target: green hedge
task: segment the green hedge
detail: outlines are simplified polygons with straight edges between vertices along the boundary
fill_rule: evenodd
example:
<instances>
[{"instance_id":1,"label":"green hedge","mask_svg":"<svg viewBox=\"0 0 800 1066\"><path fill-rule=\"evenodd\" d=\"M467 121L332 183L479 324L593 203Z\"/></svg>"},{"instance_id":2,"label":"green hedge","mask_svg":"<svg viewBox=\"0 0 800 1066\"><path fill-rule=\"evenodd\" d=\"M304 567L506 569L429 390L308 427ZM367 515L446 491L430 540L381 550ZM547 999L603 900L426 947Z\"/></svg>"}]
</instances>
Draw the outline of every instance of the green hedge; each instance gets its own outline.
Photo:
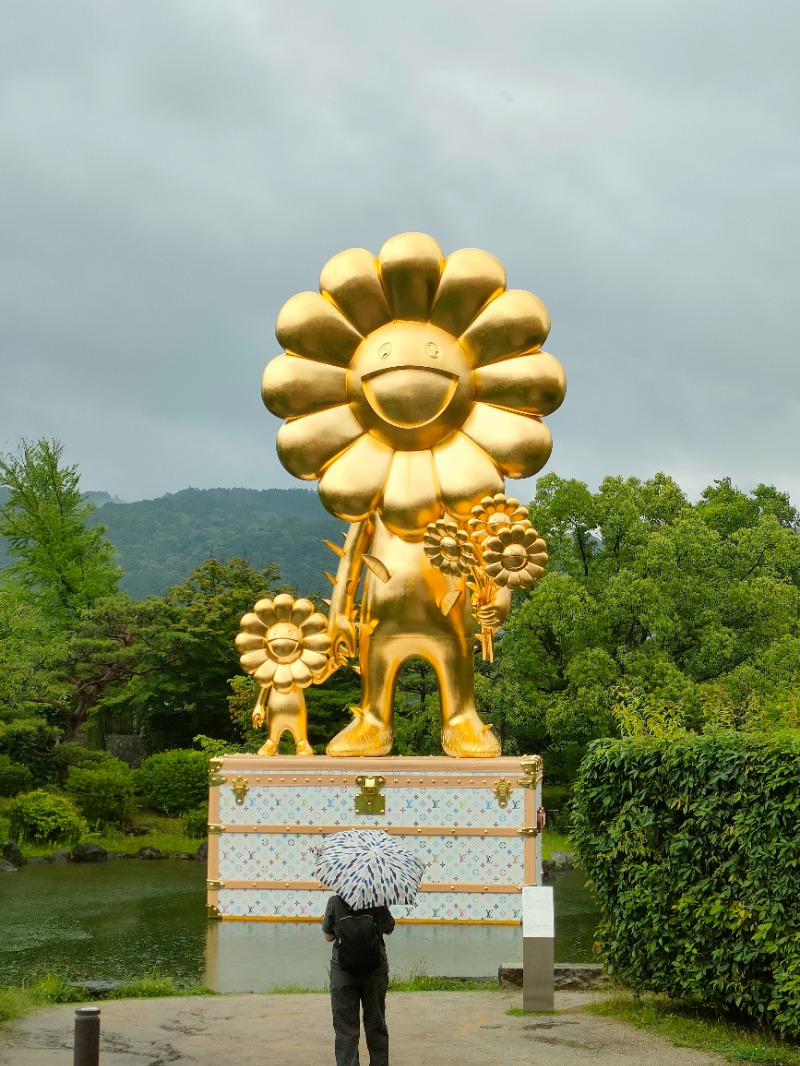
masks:
<instances>
[{"instance_id":1,"label":"green hedge","mask_svg":"<svg viewBox=\"0 0 800 1066\"><path fill-rule=\"evenodd\" d=\"M144 760L137 774L137 785L145 802L154 810L171 815L182 815L194 810L207 802L209 782L209 756L204 752L185 749L177 749L152 755Z\"/></svg>"},{"instance_id":2,"label":"green hedge","mask_svg":"<svg viewBox=\"0 0 800 1066\"><path fill-rule=\"evenodd\" d=\"M764 735L721 733L670 740L640 737L596 742L585 759L574 792L573 839L581 864L594 885L603 914L598 938L610 972L638 992L653 991L747 1017L785 1037L800 1037L800 927L796 916L800 894L800 733Z\"/></svg>"},{"instance_id":3,"label":"green hedge","mask_svg":"<svg viewBox=\"0 0 800 1066\"><path fill-rule=\"evenodd\" d=\"M134 774L126 764L114 758L90 766L71 766L68 772L65 790L78 807L90 825L121 826L131 821L134 813Z\"/></svg>"},{"instance_id":4,"label":"green hedge","mask_svg":"<svg viewBox=\"0 0 800 1066\"><path fill-rule=\"evenodd\" d=\"M9 834L12 840L33 843L53 843L72 844L77 843L86 830L86 825L69 799L40 789L21 795L16 799L9 812Z\"/></svg>"},{"instance_id":5,"label":"green hedge","mask_svg":"<svg viewBox=\"0 0 800 1066\"><path fill-rule=\"evenodd\" d=\"M28 767L13 762L8 756L0 754L0 797L12 797L33 788L33 775Z\"/></svg>"}]
</instances>

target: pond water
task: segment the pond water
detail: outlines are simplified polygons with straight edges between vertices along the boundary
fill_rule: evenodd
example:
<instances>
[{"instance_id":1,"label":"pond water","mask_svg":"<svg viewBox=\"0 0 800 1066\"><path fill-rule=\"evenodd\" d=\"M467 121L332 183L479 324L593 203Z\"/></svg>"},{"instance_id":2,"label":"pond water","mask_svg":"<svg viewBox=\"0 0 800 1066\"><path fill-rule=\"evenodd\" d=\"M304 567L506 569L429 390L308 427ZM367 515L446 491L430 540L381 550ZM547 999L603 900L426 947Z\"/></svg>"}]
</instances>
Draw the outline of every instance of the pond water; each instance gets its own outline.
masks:
<instances>
[{"instance_id":1,"label":"pond water","mask_svg":"<svg viewBox=\"0 0 800 1066\"><path fill-rule=\"evenodd\" d=\"M201 981L222 992L264 991L289 985L322 989L326 982L329 950L316 923L208 922L205 917L205 864L172 860L155 861L118 860L107 864L32 865L14 874L0 874L0 984L19 984L48 969L72 980L118 980L153 972L171 975L178 985ZM391 970L397 975L425 973L449 976L494 976L500 963L522 959L521 930L515 926L399 925L389 942ZM571 871L553 875L556 915L556 961L589 962L597 915L581 873Z\"/></svg>"}]
</instances>

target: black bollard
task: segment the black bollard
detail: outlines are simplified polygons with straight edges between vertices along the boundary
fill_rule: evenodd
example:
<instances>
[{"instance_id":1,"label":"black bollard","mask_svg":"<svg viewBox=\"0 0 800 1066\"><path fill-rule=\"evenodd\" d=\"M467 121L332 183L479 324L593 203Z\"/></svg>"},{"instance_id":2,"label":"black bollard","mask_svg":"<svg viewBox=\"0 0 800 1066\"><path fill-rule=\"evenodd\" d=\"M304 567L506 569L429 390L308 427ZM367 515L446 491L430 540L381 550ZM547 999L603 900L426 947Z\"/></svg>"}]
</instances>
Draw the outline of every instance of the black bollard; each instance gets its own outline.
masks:
<instances>
[{"instance_id":1,"label":"black bollard","mask_svg":"<svg viewBox=\"0 0 800 1066\"><path fill-rule=\"evenodd\" d=\"M77 1008L75 1012L74 1057L74 1066L99 1066L100 1028L100 1008L92 1006Z\"/></svg>"}]
</instances>

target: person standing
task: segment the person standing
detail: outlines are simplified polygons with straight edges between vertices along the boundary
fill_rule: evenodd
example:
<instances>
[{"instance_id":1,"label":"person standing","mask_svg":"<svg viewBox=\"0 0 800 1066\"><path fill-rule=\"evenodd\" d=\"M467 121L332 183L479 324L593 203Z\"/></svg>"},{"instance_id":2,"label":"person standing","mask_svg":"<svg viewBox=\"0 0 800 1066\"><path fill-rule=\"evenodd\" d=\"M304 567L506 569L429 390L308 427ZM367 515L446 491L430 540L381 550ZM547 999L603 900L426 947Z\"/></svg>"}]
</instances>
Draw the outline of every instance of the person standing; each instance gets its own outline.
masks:
<instances>
[{"instance_id":1,"label":"person standing","mask_svg":"<svg viewBox=\"0 0 800 1066\"><path fill-rule=\"evenodd\" d=\"M388 1066L388 1031L385 1014L385 1004L388 985L388 960L383 937L394 932L395 921L387 906L378 906L355 911L337 894L328 899L322 927L326 940L333 943L330 974L331 1009L335 1038L335 1052L336 1066L359 1066L360 1015L363 1008L364 1030L371 1066ZM368 969L360 963L355 970L350 937L356 939L355 950L367 960ZM369 916L374 924L364 920L364 916ZM345 948L339 942L348 938Z\"/></svg>"}]
</instances>

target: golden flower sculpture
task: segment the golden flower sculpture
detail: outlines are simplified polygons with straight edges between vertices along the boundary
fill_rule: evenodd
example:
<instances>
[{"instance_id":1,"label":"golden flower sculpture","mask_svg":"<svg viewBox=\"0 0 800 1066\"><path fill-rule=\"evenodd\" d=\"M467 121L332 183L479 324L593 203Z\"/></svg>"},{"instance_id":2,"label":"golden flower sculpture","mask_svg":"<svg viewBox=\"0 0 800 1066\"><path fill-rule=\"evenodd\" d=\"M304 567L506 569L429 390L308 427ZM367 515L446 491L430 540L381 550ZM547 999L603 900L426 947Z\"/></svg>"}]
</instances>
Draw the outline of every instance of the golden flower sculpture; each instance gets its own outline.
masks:
<instances>
[{"instance_id":1,"label":"golden flower sculpture","mask_svg":"<svg viewBox=\"0 0 800 1066\"><path fill-rule=\"evenodd\" d=\"M388 529L400 536L419 536L445 512L466 519L480 496L502 492L504 476L519 478L538 472L551 454L551 434L540 418L558 408L565 394L565 377L559 361L541 350L551 322L542 301L529 292L506 288L505 270L493 255L474 249L462 249L445 258L436 241L421 233L407 233L388 240L376 258L365 249L351 249L333 257L320 272L320 293L304 292L289 299L278 316L276 334L286 353L269 362L261 384L264 402L273 413L287 420L278 433L277 449L284 467L301 479L318 480L320 497L327 509L347 522L359 521L378 511Z\"/></svg>"},{"instance_id":2,"label":"golden flower sculpture","mask_svg":"<svg viewBox=\"0 0 800 1066\"><path fill-rule=\"evenodd\" d=\"M517 503L504 497L505 479L534 475L549 458L552 437L541 419L561 405L566 381L560 362L541 350L551 324L543 303L530 292L506 288L506 274L497 259L483 251L463 248L445 257L436 241L422 233L405 233L387 240L377 255L353 248L331 258L320 274L319 290L293 296L279 312L276 334L285 351L267 365L261 386L266 407L285 421L278 433L278 454L285 468L301 479L319 481L319 495L327 510L351 524L343 547L328 543L339 559L329 611L332 669L358 654L362 685L360 706L352 708L353 720L327 745L331 756L381 756L392 749L394 693L400 668L413 657L433 664L440 687L443 750L451 756L487 758L501 754L499 741L477 714L474 699L474 612L481 629L484 652L490 658L492 633L502 622L510 603L512 558L492 546L503 528L515 529L525 517ZM488 572L481 546L491 541L492 561L498 581ZM288 684L287 675L264 665L265 675ZM471 516L481 529L466 528Z\"/></svg>"},{"instance_id":3,"label":"golden flower sculpture","mask_svg":"<svg viewBox=\"0 0 800 1066\"><path fill-rule=\"evenodd\" d=\"M497 585L503 585L512 590L519 588L528 588L543 575L548 558L544 541L528 521L521 523L504 526L499 529L496 536L489 536L483 543L483 558L486 572Z\"/></svg>"},{"instance_id":4,"label":"golden flower sculpture","mask_svg":"<svg viewBox=\"0 0 800 1066\"><path fill-rule=\"evenodd\" d=\"M316 612L312 601L281 594L272 599L264 598L255 603L254 611L243 616L235 642L243 669L254 677L261 687L253 716L253 724L257 729L267 722L268 738L258 753L264 755L275 755L282 732L287 730L293 734L298 755L314 754L307 738L307 719L305 701L302 690L314 682L320 682L332 673L331 640L327 633L328 618Z\"/></svg>"},{"instance_id":5,"label":"golden flower sculpture","mask_svg":"<svg viewBox=\"0 0 800 1066\"><path fill-rule=\"evenodd\" d=\"M467 530L452 521L430 524L425 539L425 551L432 565L443 572L456 572L453 566L471 574L472 607L474 616L480 626L483 659L493 661L493 634L500 621L494 608L499 587L511 590L531 587L533 582L542 576L548 559L545 542L538 534L527 517L527 512L517 500L500 493L492 497L485 497L472 510Z\"/></svg>"},{"instance_id":6,"label":"golden flower sculpture","mask_svg":"<svg viewBox=\"0 0 800 1066\"><path fill-rule=\"evenodd\" d=\"M424 549L432 564L445 573L456 577L462 574L468 574L476 564L475 557L468 533L451 520L441 519L430 525L424 537Z\"/></svg>"},{"instance_id":7,"label":"golden flower sculpture","mask_svg":"<svg viewBox=\"0 0 800 1066\"><path fill-rule=\"evenodd\" d=\"M517 499L499 493L493 497L488 496L483 498L480 503L472 508L472 516L468 521L468 526L472 534L479 543L489 535L497 533L501 527L510 525L528 520L528 513L526 508L521 505Z\"/></svg>"}]
</instances>

